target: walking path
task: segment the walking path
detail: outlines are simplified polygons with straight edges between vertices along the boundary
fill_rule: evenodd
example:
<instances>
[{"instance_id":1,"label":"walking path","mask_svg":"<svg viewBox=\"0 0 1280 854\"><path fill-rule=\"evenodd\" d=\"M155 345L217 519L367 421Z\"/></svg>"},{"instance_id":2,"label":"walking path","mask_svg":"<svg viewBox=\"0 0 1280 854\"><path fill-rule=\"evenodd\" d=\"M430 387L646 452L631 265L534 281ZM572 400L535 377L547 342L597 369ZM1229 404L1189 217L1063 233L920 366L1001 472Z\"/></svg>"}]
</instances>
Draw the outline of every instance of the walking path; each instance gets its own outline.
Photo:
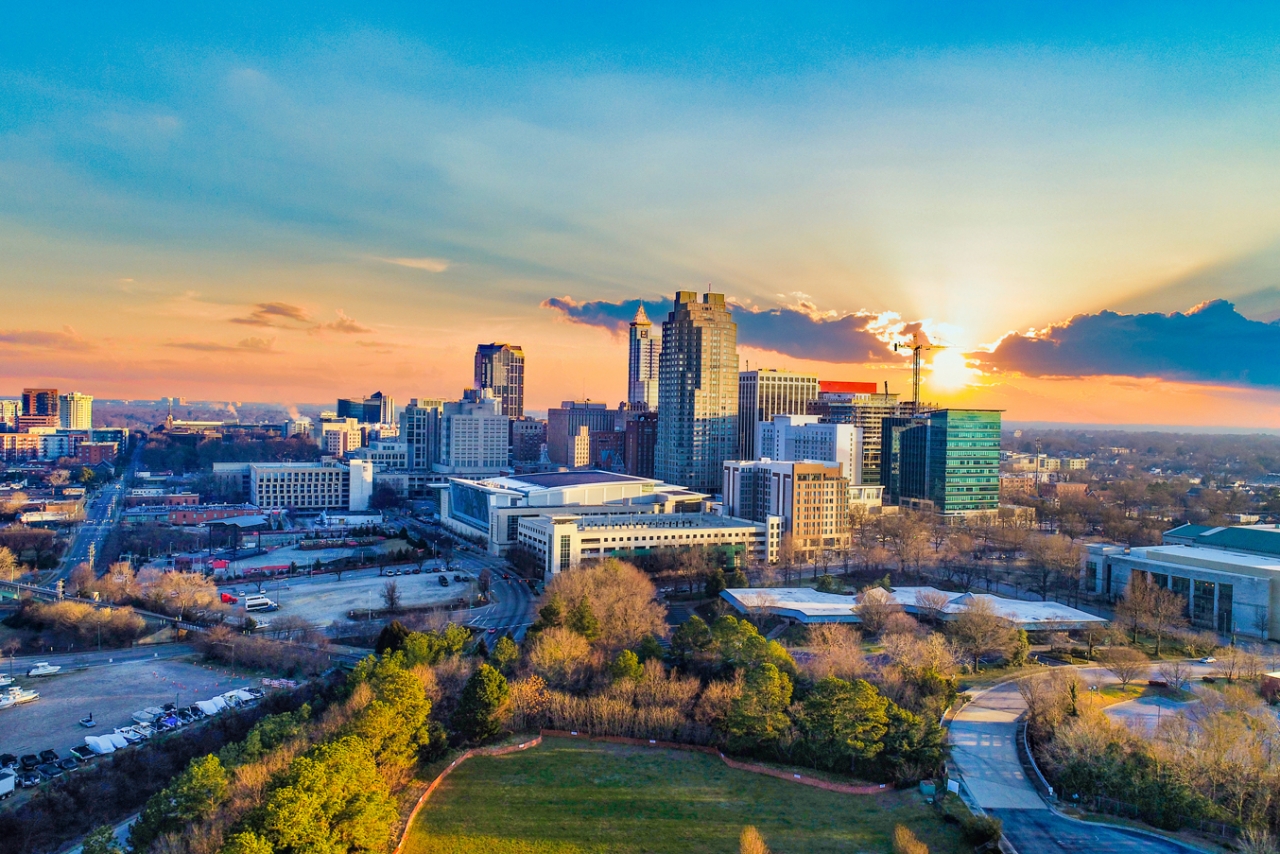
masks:
<instances>
[{"instance_id":1,"label":"walking path","mask_svg":"<svg viewBox=\"0 0 1280 854\"><path fill-rule=\"evenodd\" d=\"M1019 693L1016 682L1007 682L979 694L956 715L950 726L953 760L976 805L1003 820L1005 836L1021 854L1062 854L1085 851L1113 854L1198 854L1199 849L1154 835L1072 819L1051 810L1023 771L1016 746L1018 718L1026 711L1026 704ZM1081 673L1087 682L1107 681L1105 672L1092 668Z\"/></svg>"}]
</instances>

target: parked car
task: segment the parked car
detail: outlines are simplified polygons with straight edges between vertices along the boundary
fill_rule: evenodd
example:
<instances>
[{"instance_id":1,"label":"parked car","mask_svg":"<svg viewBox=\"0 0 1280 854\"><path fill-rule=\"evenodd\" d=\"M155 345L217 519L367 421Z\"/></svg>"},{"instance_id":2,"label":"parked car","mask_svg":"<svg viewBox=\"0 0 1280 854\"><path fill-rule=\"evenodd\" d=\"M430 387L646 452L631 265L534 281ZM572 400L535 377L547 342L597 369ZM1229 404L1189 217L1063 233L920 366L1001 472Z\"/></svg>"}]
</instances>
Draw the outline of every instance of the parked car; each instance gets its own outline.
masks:
<instances>
[{"instance_id":1,"label":"parked car","mask_svg":"<svg viewBox=\"0 0 1280 854\"><path fill-rule=\"evenodd\" d=\"M39 753L39 758L42 763L56 763L60 758L57 752L47 748Z\"/></svg>"},{"instance_id":2,"label":"parked car","mask_svg":"<svg viewBox=\"0 0 1280 854\"><path fill-rule=\"evenodd\" d=\"M438 580L441 587L445 587L449 586L449 580L447 576L441 575Z\"/></svg>"},{"instance_id":3,"label":"parked car","mask_svg":"<svg viewBox=\"0 0 1280 854\"><path fill-rule=\"evenodd\" d=\"M465 579L459 574L455 574L453 577L453 581L462 583Z\"/></svg>"},{"instance_id":4,"label":"parked car","mask_svg":"<svg viewBox=\"0 0 1280 854\"><path fill-rule=\"evenodd\" d=\"M19 761L17 756L13 754L5 753L0 755L0 768L7 769L13 769L18 767Z\"/></svg>"},{"instance_id":5,"label":"parked car","mask_svg":"<svg viewBox=\"0 0 1280 854\"><path fill-rule=\"evenodd\" d=\"M70 748L70 754L75 758L81 762L89 762L95 755L91 749L84 745L78 745Z\"/></svg>"},{"instance_id":6,"label":"parked car","mask_svg":"<svg viewBox=\"0 0 1280 854\"><path fill-rule=\"evenodd\" d=\"M61 768L55 763L46 763L41 765L36 769L45 779L50 780L62 776L63 772Z\"/></svg>"},{"instance_id":7,"label":"parked car","mask_svg":"<svg viewBox=\"0 0 1280 854\"><path fill-rule=\"evenodd\" d=\"M55 764L65 772L70 772L78 769L79 765L78 761L73 757L69 757L61 760Z\"/></svg>"},{"instance_id":8,"label":"parked car","mask_svg":"<svg viewBox=\"0 0 1280 854\"><path fill-rule=\"evenodd\" d=\"M44 781L39 773L33 770L20 772L17 779L20 786L24 788L31 788L39 785Z\"/></svg>"},{"instance_id":9,"label":"parked car","mask_svg":"<svg viewBox=\"0 0 1280 854\"><path fill-rule=\"evenodd\" d=\"M33 771L41 762L40 758L35 754L26 754L21 757L20 762L20 766L23 771Z\"/></svg>"},{"instance_id":10,"label":"parked car","mask_svg":"<svg viewBox=\"0 0 1280 854\"><path fill-rule=\"evenodd\" d=\"M0 800L6 799L12 795L17 784L17 775L11 770L5 769L0 771Z\"/></svg>"}]
</instances>

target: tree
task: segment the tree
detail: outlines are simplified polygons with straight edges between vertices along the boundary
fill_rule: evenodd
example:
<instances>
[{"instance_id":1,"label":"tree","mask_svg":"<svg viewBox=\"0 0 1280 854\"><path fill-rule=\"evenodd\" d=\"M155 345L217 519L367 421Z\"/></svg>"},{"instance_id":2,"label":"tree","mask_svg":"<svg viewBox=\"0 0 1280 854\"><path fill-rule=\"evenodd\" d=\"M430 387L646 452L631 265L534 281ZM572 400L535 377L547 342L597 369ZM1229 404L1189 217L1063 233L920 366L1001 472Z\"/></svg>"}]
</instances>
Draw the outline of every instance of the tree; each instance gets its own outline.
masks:
<instances>
[{"instance_id":1,"label":"tree","mask_svg":"<svg viewBox=\"0 0 1280 854\"><path fill-rule=\"evenodd\" d=\"M384 483L376 486L370 499L369 505L372 509L379 510L391 509L400 506L401 502L400 498L393 487Z\"/></svg>"},{"instance_id":2,"label":"tree","mask_svg":"<svg viewBox=\"0 0 1280 854\"><path fill-rule=\"evenodd\" d=\"M1136 644L1138 640L1138 632L1150 619L1150 594L1154 587L1147 582L1144 574L1135 571L1131 573L1129 582L1122 598L1116 605L1115 612L1116 620L1131 633L1131 642Z\"/></svg>"},{"instance_id":3,"label":"tree","mask_svg":"<svg viewBox=\"0 0 1280 854\"><path fill-rule=\"evenodd\" d=\"M489 656L490 663L497 669L505 675L511 672L519 658L519 648L511 637L504 635L497 640Z\"/></svg>"},{"instance_id":4,"label":"tree","mask_svg":"<svg viewBox=\"0 0 1280 854\"><path fill-rule=\"evenodd\" d=\"M808 643L811 652L805 668L814 678L821 679L830 675L846 680L866 673L867 667L861 644L861 635L847 624L824 623L808 626Z\"/></svg>"},{"instance_id":5,"label":"tree","mask_svg":"<svg viewBox=\"0 0 1280 854\"><path fill-rule=\"evenodd\" d=\"M582 636L589 641L597 639L600 634L600 622L596 617L587 598L585 596L572 607L566 616L565 623L566 627Z\"/></svg>"},{"instance_id":6,"label":"tree","mask_svg":"<svg viewBox=\"0 0 1280 854\"><path fill-rule=\"evenodd\" d=\"M844 591L844 584L835 577L828 574L824 574L819 578L815 587L815 591L831 594L842 594Z\"/></svg>"},{"instance_id":7,"label":"tree","mask_svg":"<svg viewBox=\"0 0 1280 854\"><path fill-rule=\"evenodd\" d=\"M1182 629L1190 624L1186 616L1188 604L1184 597L1168 589L1152 585L1146 596L1146 608L1143 620L1143 626L1156 639L1155 654L1157 658L1161 655L1162 643L1165 636Z\"/></svg>"},{"instance_id":8,"label":"tree","mask_svg":"<svg viewBox=\"0 0 1280 854\"><path fill-rule=\"evenodd\" d=\"M554 627L538 633L534 638L529 653L529 664L547 683L555 687L566 688L576 686L589 663L592 648L586 639L565 627Z\"/></svg>"},{"instance_id":9,"label":"tree","mask_svg":"<svg viewBox=\"0 0 1280 854\"><path fill-rule=\"evenodd\" d=\"M739 854L771 854L762 836L754 826L745 826L740 837L740 843Z\"/></svg>"},{"instance_id":10,"label":"tree","mask_svg":"<svg viewBox=\"0 0 1280 854\"><path fill-rule=\"evenodd\" d=\"M916 592L915 601L918 614L928 620L931 624L936 625L941 622L941 617L953 597L944 592L925 588Z\"/></svg>"},{"instance_id":11,"label":"tree","mask_svg":"<svg viewBox=\"0 0 1280 854\"><path fill-rule=\"evenodd\" d=\"M806 748L817 763L830 769L844 763L852 773L874 759L882 749L882 741L888 729L887 712L889 701L867 682L861 679L850 682L828 676L819 682L801 704L796 723L806 741Z\"/></svg>"},{"instance_id":12,"label":"tree","mask_svg":"<svg viewBox=\"0 0 1280 854\"><path fill-rule=\"evenodd\" d=\"M399 610L402 598L396 580L388 580L384 585L381 594L386 610L392 612Z\"/></svg>"},{"instance_id":13,"label":"tree","mask_svg":"<svg viewBox=\"0 0 1280 854\"><path fill-rule=\"evenodd\" d=\"M712 635L709 627L701 617L693 615L690 619L678 626L672 635L671 642L671 654L676 661L687 666L691 664L712 648Z\"/></svg>"},{"instance_id":14,"label":"tree","mask_svg":"<svg viewBox=\"0 0 1280 854\"><path fill-rule=\"evenodd\" d=\"M0 578L9 581L15 581L19 572L19 566L16 558L14 554L8 547L0 546Z\"/></svg>"},{"instance_id":15,"label":"tree","mask_svg":"<svg viewBox=\"0 0 1280 854\"><path fill-rule=\"evenodd\" d=\"M644 668L635 652L628 650L622 650L611 664L609 670L612 681L620 681L626 679L638 681L644 673Z\"/></svg>"},{"instance_id":16,"label":"tree","mask_svg":"<svg viewBox=\"0 0 1280 854\"><path fill-rule=\"evenodd\" d=\"M82 854L125 854L124 849L117 841L112 826L105 825L97 828L84 837L82 844Z\"/></svg>"},{"instance_id":17,"label":"tree","mask_svg":"<svg viewBox=\"0 0 1280 854\"><path fill-rule=\"evenodd\" d=\"M791 580L791 574L794 570L797 559L797 551L792 534L787 533L782 536L778 549L777 564L783 575L784 584L789 584Z\"/></svg>"},{"instance_id":18,"label":"tree","mask_svg":"<svg viewBox=\"0 0 1280 854\"><path fill-rule=\"evenodd\" d=\"M400 621L394 620L381 629L374 648L379 655L404 649L406 641L412 633Z\"/></svg>"},{"instance_id":19,"label":"tree","mask_svg":"<svg viewBox=\"0 0 1280 854\"><path fill-rule=\"evenodd\" d=\"M1112 647L1101 650L1097 657L1098 661L1120 681L1122 685L1126 686L1146 671L1149 665L1149 659L1141 651L1128 647Z\"/></svg>"},{"instance_id":20,"label":"tree","mask_svg":"<svg viewBox=\"0 0 1280 854\"><path fill-rule=\"evenodd\" d=\"M724 724L732 748L750 751L772 746L791 723L786 713L791 703L792 685L790 678L771 663L763 663L751 669L746 676L741 696L736 699Z\"/></svg>"},{"instance_id":21,"label":"tree","mask_svg":"<svg viewBox=\"0 0 1280 854\"><path fill-rule=\"evenodd\" d=\"M704 593L707 598L717 598L723 590L727 589L727 577L722 569L717 568L707 576L704 586Z\"/></svg>"},{"instance_id":22,"label":"tree","mask_svg":"<svg viewBox=\"0 0 1280 854\"><path fill-rule=\"evenodd\" d=\"M132 825L129 835L129 848L135 851L147 850L151 843L166 833L180 830L187 825L209 815L227 796L228 778L217 755L210 754L191 760L186 769L166 787L148 799L136 822Z\"/></svg>"},{"instance_id":23,"label":"tree","mask_svg":"<svg viewBox=\"0 0 1280 854\"><path fill-rule=\"evenodd\" d=\"M554 576L548 587L548 593L560 595L565 602L588 601L591 612L599 622L598 644L608 652L635 647L645 636L661 633L665 625L665 608L655 600L656 590L648 577L633 565L614 559L605 560Z\"/></svg>"},{"instance_id":24,"label":"tree","mask_svg":"<svg viewBox=\"0 0 1280 854\"><path fill-rule=\"evenodd\" d=\"M552 592L547 601L539 610L539 618L530 628L529 633L536 633L550 628L563 626L565 615L564 600L558 593Z\"/></svg>"},{"instance_id":25,"label":"tree","mask_svg":"<svg viewBox=\"0 0 1280 854\"><path fill-rule=\"evenodd\" d=\"M973 671L978 672L981 656L994 653L1008 656L1016 642L1013 627L997 614L993 605L987 599L971 598L949 626L953 643L971 659Z\"/></svg>"},{"instance_id":26,"label":"tree","mask_svg":"<svg viewBox=\"0 0 1280 854\"><path fill-rule=\"evenodd\" d=\"M1167 683L1176 690L1182 690L1190 681L1192 673L1189 664L1184 658L1161 662L1158 669L1161 679Z\"/></svg>"},{"instance_id":27,"label":"tree","mask_svg":"<svg viewBox=\"0 0 1280 854\"><path fill-rule=\"evenodd\" d=\"M474 743L481 743L498 736L502 732L501 713L510 696L510 689L506 678L489 664L482 664L469 678L464 688L457 708L452 718L453 728L461 734L465 740Z\"/></svg>"},{"instance_id":28,"label":"tree","mask_svg":"<svg viewBox=\"0 0 1280 854\"><path fill-rule=\"evenodd\" d=\"M867 631L876 634L880 633L888 622L891 616L898 613L902 613L903 609L891 596L888 591L877 585L873 585L864 589L859 597L855 610Z\"/></svg>"}]
</instances>

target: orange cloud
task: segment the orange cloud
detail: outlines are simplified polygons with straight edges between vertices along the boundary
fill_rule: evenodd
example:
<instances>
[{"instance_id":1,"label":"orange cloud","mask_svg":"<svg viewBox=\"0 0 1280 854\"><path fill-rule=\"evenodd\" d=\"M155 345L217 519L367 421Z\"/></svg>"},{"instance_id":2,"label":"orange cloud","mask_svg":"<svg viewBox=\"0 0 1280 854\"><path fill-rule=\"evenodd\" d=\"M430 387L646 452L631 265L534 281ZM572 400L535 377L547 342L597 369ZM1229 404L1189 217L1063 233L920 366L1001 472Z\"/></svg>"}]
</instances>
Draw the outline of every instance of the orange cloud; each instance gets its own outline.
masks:
<instances>
[{"instance_id":1,"label":"orange cloud","mask_svg":"<svg viewBox=\"0 0 1280 854\"><path fill-rule=\"evenodd\" d=\"M200 341L170 342L163 345L168 347L203 352L239 352L263 354L275 354L281 352L275 349L275 338L266 339L255 337L240 340L236 345L226 345L214 342Z\"/></svg>"},{"instance_id":2,"label":"orange cloud","mask_svg":"<svg viewBox=\"0 0 1280 854\"><path fill-rule=\"evenodd\" d=\"M303 308L291 304L279 302L257 303L249 315L244 317L232 318L230 322L239 324L265 327L292 328L287 322L305 323L310 322L311 317Z\"/></svg>"}]
</instances>

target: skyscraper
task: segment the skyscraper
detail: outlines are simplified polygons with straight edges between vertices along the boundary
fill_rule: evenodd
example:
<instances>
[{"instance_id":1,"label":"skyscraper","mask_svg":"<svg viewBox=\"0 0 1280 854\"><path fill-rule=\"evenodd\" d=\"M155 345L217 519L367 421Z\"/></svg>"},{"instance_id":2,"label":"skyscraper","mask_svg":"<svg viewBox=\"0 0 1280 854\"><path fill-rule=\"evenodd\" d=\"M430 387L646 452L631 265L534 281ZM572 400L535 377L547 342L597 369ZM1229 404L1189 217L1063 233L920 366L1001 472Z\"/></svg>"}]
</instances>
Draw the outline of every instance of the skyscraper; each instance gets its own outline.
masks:
<instances>
[{"instance_id":1,"label":"skyscraper","mask_svg":"<svg viewBox=\"0 0 1280 854\"><path fill-rule=\"evenodd\" d=\"M736 350L736 326L721 294L706 293L699 302L697 292L677 292L672 310L663 324L659 374L658 439L655 451L655 475L658 479L713 494L723 487L722 468L724 460L734 458L736 451L738 400L738 358Z\"/></svg>"},{"instance_id":2,"label":"skyscraper","mask_svg":"<svg viewBox=\"0 0 1280 854\"><path fill-rule=\"evenodd\" d=\"M479 344L475 353L474 386L477 390L490 389L500 402L502 414L510 418L523 418L524 355L521 346L503 343Z\"/></svg>"},{"instance_id":3,"label":"skyscraper","mask_svg":"<svg viewBox=\"0 0 1280 854\"><path fill-rule=\"evenodd\" d=\"M885 502L931 510L941 516L961 516L977 512L995 512L999 505L999 460L1001 433L1001 412L996 410L974 410L944 409L913 416L888 417L883 419L883 470Z\"/></svg>"},{"instance_id":4,"label":"skyscraper","mask_svg":"<svg viewBox=\"0 0 1280 854\"><path fill-rule=\"evenodd\" d=\"M441 419L439 459L433 466L437 473L457 475L492 475L501 472L509 463L509 417L502 414L500 403L489 389L469 389L464 392L462 401L444 403Z\"/></svg>"},{"instance_id":5,"label":"skyscraper","mask_svg":"<svg viewBox=\"0 0 1280 854\"><path fill-rule=\"evenodd\" d=\"M409 469L417 471L430 471L439 460L440 448L441 419L445 401L441 399L413 398L400 415L400 439L407 444L407 460Z\"/></svg>"},{"instance_id":6,"label":"skyscraper","mask_svg":"<svg viewBox=\"0 0 1280 854\"><path fill-rule=\"evenodd\" d=\"M615 430L617 413L605 404L588 401L564 401L560 408L548 409L546 438L548 458L552 463L576 467L588 465L589 460L589 438L591 433Z\"/></svg>"},{"instance_id":7,"label":"skyscraper","mask_svg":"<svg viewBox=\"0 0 1280 854\"><path fill-rule=\"evenodd\" d=\"M22 415L29 416L59 416L59 398L58 391L54 389L26 388L22 394Z\"/></svg>"},{"instance_id":8,"label":"skyscraper","mask_svg":"<svg viewBox=\"0 0 1280 854\"><path fill-rule=\"evenodd\" d=\"M661 341L660 330L656 335L642 303L630 325L629 350L628 401L631 408L656 411L658 406L658 388Z\"/></svg>"},{"instance_id":9,"label":"skyscraper","mask_svg":"<svg viewBox=\"0 0 1280 854\"><path fill-rule=\"evenodd\" d=\"M337 399L337 417L342 418L354 418L359 424L395 424L395 412L394 399L378 391L364 399Z\"/></svg>"},{"instance_id":10,"label":"skyscraper","mask_svg":"<svg viewBox=\"0 0 1280 854\"><path fill-rule=\"evenodd\" d=\"M821 381L817 400L810 402L807 413L818 416L823 423L850 424L861 428L863 453L862 480L864 484L884 484L888 482L882 477L882 427L884 418L910 415L910 403L899 403L897 394L878 393L875 383L851 383Z\"/></svg>"},{"instance_id":11,"label":"skyscraper","mask_svg":"<svg viewBox=\"0 0 1280 854\"><path fill-rule=\"evenodd\" d=\"M59 396L59 426L64 429L87 430L92 429L92 412L93 396L73 391Z\"/></svg>"},{"instance_id":12,"label":"skyscraper","mask_svg":"<svg viewBox=\"0 0 1280 854\"><path fill-rule=\"evenodd\" d=\"M775 415L806 415L809 402L817 398L819 389L818 376L769 369L739 372L738 378L737 455L744 460L752 460L761 456L755 442L759 425L768 421Z\"/></svg>"}]
</instances>

